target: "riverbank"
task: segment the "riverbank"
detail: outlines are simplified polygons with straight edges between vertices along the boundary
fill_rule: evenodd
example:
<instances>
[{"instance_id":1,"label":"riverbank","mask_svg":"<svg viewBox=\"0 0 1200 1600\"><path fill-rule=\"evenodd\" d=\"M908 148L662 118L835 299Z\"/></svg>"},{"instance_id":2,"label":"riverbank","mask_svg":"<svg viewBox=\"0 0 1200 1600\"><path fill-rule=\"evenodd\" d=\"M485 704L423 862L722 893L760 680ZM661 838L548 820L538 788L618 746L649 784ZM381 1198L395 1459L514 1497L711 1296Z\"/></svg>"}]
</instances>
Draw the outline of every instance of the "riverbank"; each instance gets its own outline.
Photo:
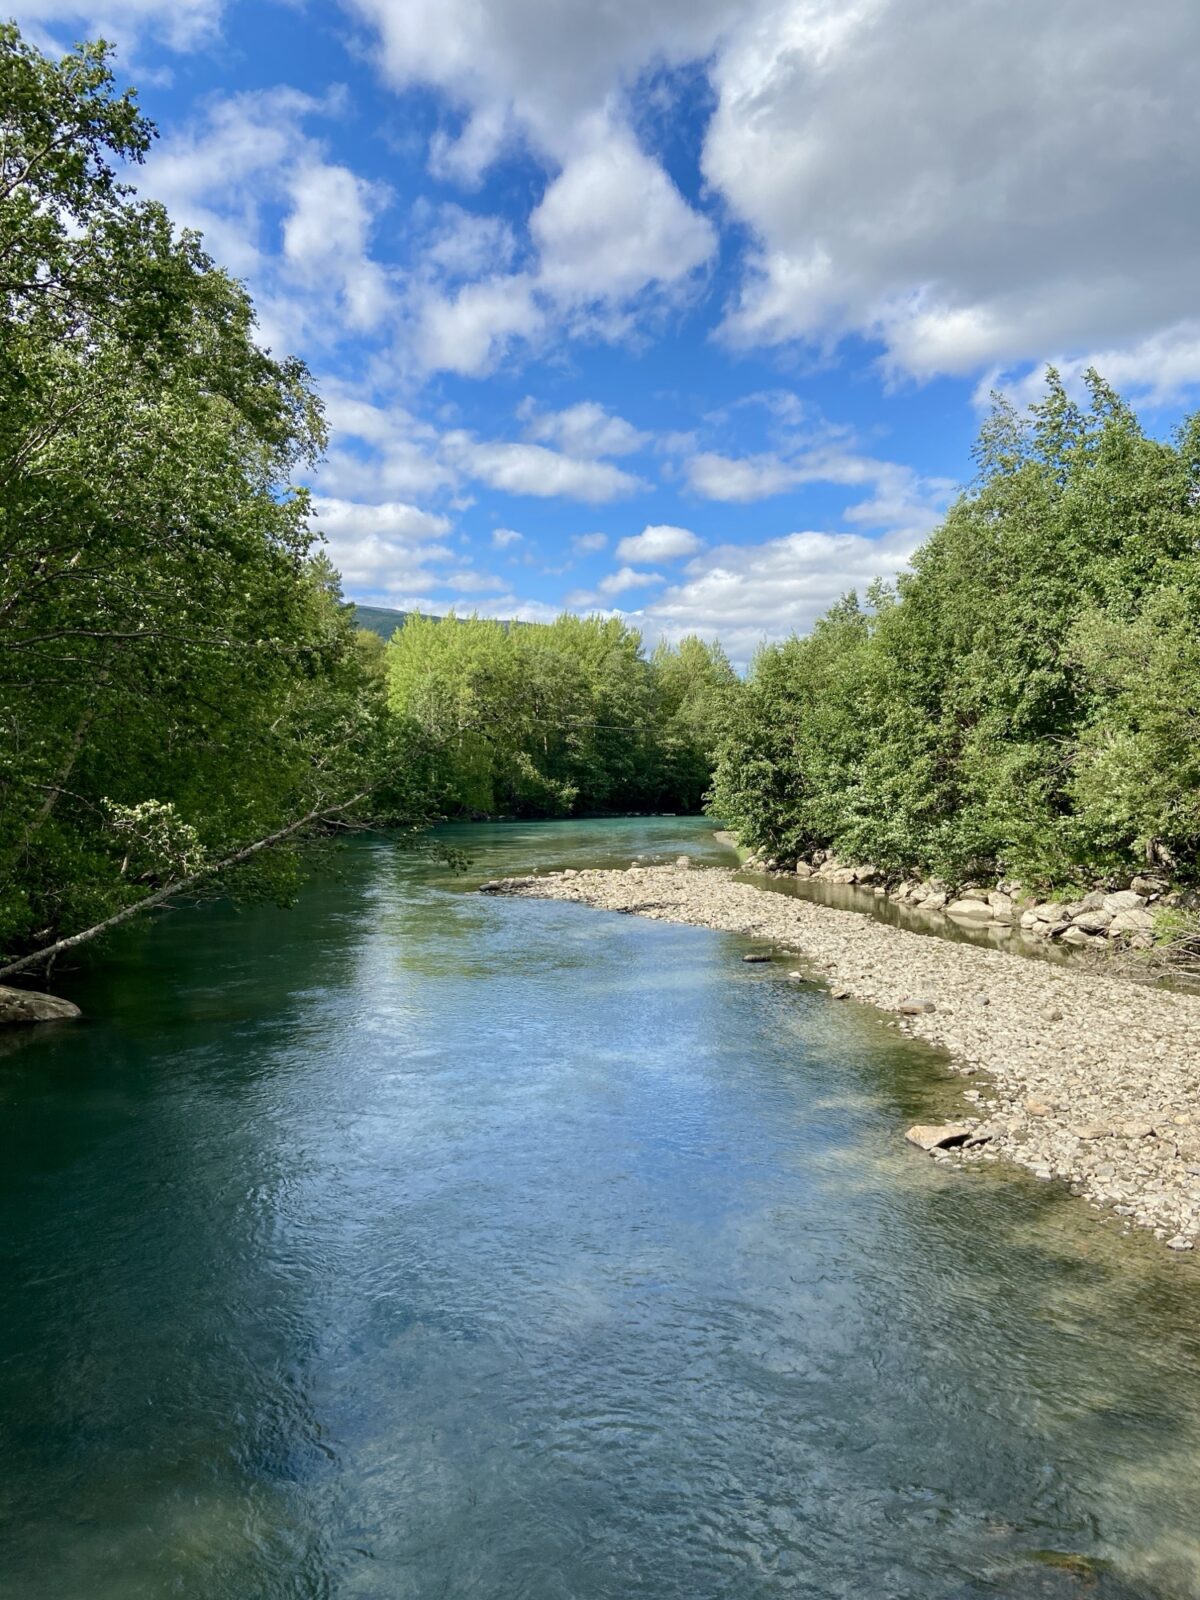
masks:
<instances>
[{"instance_id":1,"label":"riverbank","mask_svg":"<svg viewBox=\"0 0 1200 1600\"><path fill-rule=\"evenodd\" d=\"M580 902L591 907L744 934L802 958L814 974L823 974L836 998L860 1000L898 1015L897 1028L946 1049L964 1076L987 1075L963 1091L971 1112L954 1120L971 1138L956 1151L935 1151L936 1160L1014 1161L1044 1178L1060 1178L1095 1206L1145 1228L1177 1250L1190 1250L1200 1235L1200 996L1151 991L1129 982L889 927L856 913L770 894L738 880L732 869L681 866L631 868L625 871L579 871L504 880L484 887L495 893Z\"/></svg>"}]
</instances>

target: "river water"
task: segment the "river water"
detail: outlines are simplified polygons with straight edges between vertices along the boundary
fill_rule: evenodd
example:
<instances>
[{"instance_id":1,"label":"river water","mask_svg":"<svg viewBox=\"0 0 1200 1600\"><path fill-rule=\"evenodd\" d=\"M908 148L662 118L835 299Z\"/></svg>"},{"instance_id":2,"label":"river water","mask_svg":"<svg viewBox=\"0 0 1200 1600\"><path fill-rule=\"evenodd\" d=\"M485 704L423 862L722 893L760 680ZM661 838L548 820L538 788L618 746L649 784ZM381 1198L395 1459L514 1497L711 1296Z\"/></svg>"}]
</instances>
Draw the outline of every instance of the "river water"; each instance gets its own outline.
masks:
<instances>
[{"instance_id":1,"label":"river water","mask_svg":"<svg viewBox=\"0 0 1200 1600\"><path fill-rule=\"evenodd\" d=\"M459 830L475 861L465 878L372 840L352 843L291 910L213 906L131 930L90 966L55 983L87 1008L85 1024L8 1033L0 1047L0 1239L5 1256L0 1344L0 1594L7 1600L777 1600L781 1597L1194 1596L1200 1593L1200 1277L1194 1265L1100 1221L1058 1187L1000 1169L945 1169L903 1144L903 1126L954 1110L960 1090L935 1051L772 967L743 965L738 938L548 902L492 900L469 892L482 877L539 866L629 861L636 854L724 859L701 820L657 819Z\"/></svg>"}]
</instances>

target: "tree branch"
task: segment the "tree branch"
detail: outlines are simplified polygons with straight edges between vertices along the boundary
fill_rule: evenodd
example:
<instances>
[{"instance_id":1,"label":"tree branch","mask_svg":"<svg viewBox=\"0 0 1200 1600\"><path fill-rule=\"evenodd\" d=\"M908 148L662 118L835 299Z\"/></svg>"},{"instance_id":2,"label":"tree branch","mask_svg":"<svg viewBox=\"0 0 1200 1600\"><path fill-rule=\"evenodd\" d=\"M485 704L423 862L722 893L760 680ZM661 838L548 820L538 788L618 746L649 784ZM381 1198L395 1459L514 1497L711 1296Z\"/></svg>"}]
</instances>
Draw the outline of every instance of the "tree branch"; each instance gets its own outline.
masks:
<instances>
[{"instance_id":1,"label":"tree branch","mask_svg":"<svg viewBox=\"0 0 1200 1600\"><path fill-rule=\"evenodd\" d=\"M25 971L95 938L141 913L165 904L173 897L184 892L272 846L309 825L345 812L367 798L369 791L362 791L344 802L331 806L319 806L281 829L246 846L217 862L211 863L186 877L169 884L89 928L0 967L0 979Z\"/></svg>"}]
</instances>

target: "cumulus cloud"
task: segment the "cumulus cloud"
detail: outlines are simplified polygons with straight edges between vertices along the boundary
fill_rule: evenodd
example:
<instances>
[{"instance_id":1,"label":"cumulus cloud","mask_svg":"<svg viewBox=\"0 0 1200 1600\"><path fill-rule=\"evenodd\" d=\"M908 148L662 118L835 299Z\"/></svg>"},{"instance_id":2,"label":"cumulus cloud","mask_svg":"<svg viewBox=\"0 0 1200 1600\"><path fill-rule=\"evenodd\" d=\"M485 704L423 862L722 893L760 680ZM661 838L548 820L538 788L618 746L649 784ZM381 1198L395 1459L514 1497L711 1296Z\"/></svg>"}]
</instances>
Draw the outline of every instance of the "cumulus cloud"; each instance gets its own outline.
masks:
<instances>
[{"instance_id":1,"label":"cumulus cloud","mask_svg":"<svg viewBox=\"0 0 1200 1600\"><path fill-rule=\"evenodd\" d=\"M640 534L621 539L615 552L620 560L631 562L644 561L666 561L692 555L701 548L701 540L692 532L685 528L669 525L649 525Z\"/></svg>"},{"instance_id":2,"label":"cumulus cloud","mask_svg":"<svg viewBox=\"0 0 1200 1600\"><path fill-rule=\"evenodd\" d=\"M481 376L489 373L517 340L533 340L545 326L545 315L535 299L533 281L525 275L497 276L466 285L450 296L434 291L425 294L418 306L417 356L428 371L450 371L466 376Z\"/></svg>"},{"instance_id":3,"label":"cumulus cloud","mask_svg":"<svg viewBox=\"0 0 1200 1600\"><path fill-rule=\"evenodd\" d=\"M760 242L754 266L728 318L725 335L736 344L774 343L797 337L822 342L853 330L884 341L894 370L922 377L1119 341L1136 340L1192 313L1192 263L1200 237L1200 168L1194 158L1200 117L1190 83L1200 17L1190 0L1155 0L1141 13L1110 0L1015 1L1004 7L972 7L950 26L935 0L868 0L838 9L792 0L770 12L768 25L735 27L713 65L718 104L705 143L704 171Z\"/></svg>"},{"instance_id":4,"label":"cumulus cloud","mask_svg":"<svg viewBox=\"0 0 1200 1600\"><path fill-rule=\"evenodd\" d=\"M712 250L706 222L673 193L660 163L631 139L628 105L640 77L662 65L703 64L717 102L703 142L703 176L753 242L723 328L729 343L747 347L802 340L826 349L850 333L881 343L892 376L972 375L1060 353L1143 351L1153 361L1155 340L1194 319L1193 261L1200 243L1200 108L1191 81L1200 28L1194 0L1153 0L1139 9L1110 0L1027 0L961 9L951 26L935 0L611 0L603 6L551 7L529 0L344 0L373 33L382 70L395 85L431 84L456 107L461 127L441 139L441 157L470 178L520 138L555 175L534 218L548 282L567 294L627 294L678 262L692 272ZM580 199L600 196L594 216Z\"/></svg>"},{"instance_id":5,"label":"cumulus cloud","mask_svg":"<svg viewBox=\"0 0 1200 1600\"><path fill-rule=\"evenodd\" d=\"M341 574L346 592L359 599L376 598L392 603L396 595L440 583L430 568L455 559L454 548L439 541L452 529L448 518L402 502L367 504L319 494L313 500L313 523L325 536L330 558Z\"/></svg>"},{"instance_id":6,"label":"cumulus cloud","mask_svg":"<svg viewBox=\"0 0 1200 1600\"><path fill-rule=\"evenodd\" d=\"M212 39L217 33L225 7L224 0L93 0L25 0L6 10L28 34L51 43L50 33L64 36L68 44L77 38L102 36L121 46L126 56L144 40L160 42L177 51L190 50Z\"/></svg>"},{"instance_id":7,"label":"cumulus cloud","mask_svg":"<svg viewBox=\"0 0 1200 1600\"><path fill-rule=\"evenodd\" d=\"M598 585L599 592L607 596L614 596L632 589L642 588L664 582L662 575L656 572L638 571L626 565L602 579Z\"/></svg>"},{"instance_id":8,"label":"cumulus cloud","mask_svg":"<svg viewBox=\"0 0 1200 1600\"><path fill-rule=\"evenodd\" d=\"M164 202L176 222L202 231L208 251L224 266L251 282L267 342L285 349L328 344L345 328L361 332L377 329L392 305L393 293L385 269L371 256L371 238L376 218L391 198L384 186L366 182L343 165L329 161L323 143L305 130L310 120L336 114L342 102L339 92L321 99L288 88L243 93L210 102L199 117L170 133L151 153L137 177L140 192Z\"/></svg>"},{"instance_id":9,"label":"cumulus cloud","mask_svg":"<svg viewBox=\"0 0 1200 1600\"><path fill-rule=\"evenodd\" d=\"M649 285L669 285L687 277L714 255L717 234L709 220L690 208L661 166L642 151L629 129L605 116L590 124L585 142L548 187L530 219L530 231L540 253L539 283L547 293L564 301L617 300L638 294Z\"/></svg>"},{"instance_id":10,"label":"cumulus cloud","mask_svg":"<svg viewBox=\"0 0 1200 1600\"><path fill-rule=\"evenodd\" d=\"M732 659L744 665L763 641L810 630L816 619L847 590L856 587L861 594L875 577L890 578L906 564L919 542L919 536L905 531L874 539L860 534L804 531L753 545L724 545L708 551L689 564L684 579L656 596L637 618L649 631L674 639L692 632L721 639Z\"/></svg>"},{"instance_id":11,"label":"cumulus cloud","mask_svg":"<svg viewBox=\"0 0 1200 1600\"><path fill-rule=\"evenodd\" d=\"M651 436L637 429L624 419L609 412L596 402L582 401L558 411L542 412L532 398L527 397L518 408L518 416L524 421L526 434L535 441L555 445L576 457L591 458L632 454L644 448L651 442Z\"/></svg>"},{"instance_id":12,"label":"cumulus cloud","mask_svg":"<svg viewBox=\"0 0 1200 1600\"><path fill-rule=\"evenodd\" d=\"M644 486L641 480L610 463L573 458L540 445L522 442L484 441L458 429L444 436L443 448L449 460L471 476L503 492L542 498L563 497L591 504L605 503L632 493Z\"/></svg>"},{"instance_id":13,"label":"cumulus cloud","mask_svg":"<svg viewBox=\"0 0 1200 1600\"><path fill-rule=\"evenodd\" d=\"M505 528L499 528L493 531L491 538L492 546L497 549L507 549L518 543L522 542L524 537L519 531Z\"/></svg>"}]
</instances>

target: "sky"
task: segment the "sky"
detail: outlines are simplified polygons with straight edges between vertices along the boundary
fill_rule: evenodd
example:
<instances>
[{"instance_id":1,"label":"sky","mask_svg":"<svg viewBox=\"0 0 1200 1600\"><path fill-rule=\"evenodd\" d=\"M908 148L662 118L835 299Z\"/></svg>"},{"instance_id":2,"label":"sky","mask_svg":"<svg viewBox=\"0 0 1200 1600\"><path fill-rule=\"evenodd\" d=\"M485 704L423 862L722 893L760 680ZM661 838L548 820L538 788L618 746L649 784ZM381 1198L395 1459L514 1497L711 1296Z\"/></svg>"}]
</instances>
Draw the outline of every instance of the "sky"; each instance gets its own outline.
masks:
<instances>
[{"instance_id":1,"label":"sky","mask_svg":"<svg viewBox=\"0 0 1200 1600\"><path fill-rule=\"evenodd\" d=\"M312 481L316 518L350 599L399 608L548 620L564 609L624 615L653 641L699 631L744 663L760 641L803 631L842 593L898 571L972 474L971 445L992 390L1031 400L1049 360L1074 384L1090 363L1135 402L1148 430L1163 434L1200 401L1200 101L1193 82L1200 32L1196 0L869 0L96 0L27 0L13 15L43 49L102 34L118 46L117 76L133 83L161 135L135 180L252 290L264 344L307 361L327 408L331 449Z\"/></svg>"}]
</instances>

